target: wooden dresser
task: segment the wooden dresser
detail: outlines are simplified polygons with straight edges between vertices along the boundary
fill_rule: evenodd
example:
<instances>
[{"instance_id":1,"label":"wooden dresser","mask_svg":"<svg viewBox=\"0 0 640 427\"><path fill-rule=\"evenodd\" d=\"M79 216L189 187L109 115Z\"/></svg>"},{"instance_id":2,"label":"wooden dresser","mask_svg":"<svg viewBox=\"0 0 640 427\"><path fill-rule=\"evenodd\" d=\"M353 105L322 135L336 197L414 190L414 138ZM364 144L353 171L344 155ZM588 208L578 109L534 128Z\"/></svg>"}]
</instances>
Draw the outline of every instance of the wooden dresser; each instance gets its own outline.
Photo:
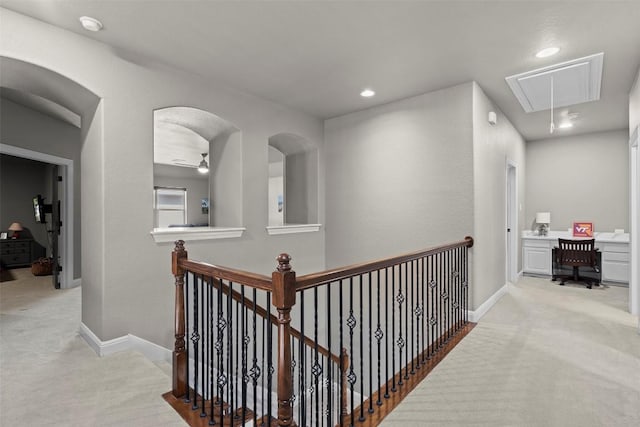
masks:
<instances>
[{"instance_id":1,"label":"wooden dresser","mask_svg":"<svg viewBox=\"0 0 640 427\"><path fill-rule=\"evenodd\" d=\"M0 261L3 268L29 267L34 259L34 241L31 239L8 239L6 240L0 240Z\"/></svg>"}]
</instances>

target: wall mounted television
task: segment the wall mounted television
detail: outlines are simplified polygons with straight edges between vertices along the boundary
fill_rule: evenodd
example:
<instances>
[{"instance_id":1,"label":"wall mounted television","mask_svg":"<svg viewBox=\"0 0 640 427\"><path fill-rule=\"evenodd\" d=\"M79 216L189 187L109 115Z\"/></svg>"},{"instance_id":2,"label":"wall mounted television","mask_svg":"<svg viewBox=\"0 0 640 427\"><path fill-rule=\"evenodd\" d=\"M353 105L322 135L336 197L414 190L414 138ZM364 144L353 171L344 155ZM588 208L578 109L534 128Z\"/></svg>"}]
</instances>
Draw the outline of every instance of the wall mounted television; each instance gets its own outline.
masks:
<instances>
[{"instance_id":1,"label":"wall mounted television","mask_svg":"<svg viewBox=\"0 0 640 427\"><path fill-rule=\"evenodd\" d=\"M44 198L39 194L33 198L34 215L36 222L42 223L46 223L45 213L52 213L52 206L44 203Z\"/></svg>"}]
</instances>

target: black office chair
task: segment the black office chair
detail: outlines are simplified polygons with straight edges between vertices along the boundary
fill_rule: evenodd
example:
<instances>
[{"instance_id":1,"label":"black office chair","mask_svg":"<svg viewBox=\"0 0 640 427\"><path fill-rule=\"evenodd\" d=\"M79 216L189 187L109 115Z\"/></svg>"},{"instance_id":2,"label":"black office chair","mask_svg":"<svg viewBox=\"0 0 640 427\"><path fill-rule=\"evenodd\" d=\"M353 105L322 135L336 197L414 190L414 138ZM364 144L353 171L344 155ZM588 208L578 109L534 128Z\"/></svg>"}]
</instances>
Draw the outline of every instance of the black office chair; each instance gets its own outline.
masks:
<instances>
[{"instance_id":1,"label":"black office chair","mask_svg":"<svg viewBox=\"0 0 640 427\"><path fill-rule=\"evenodd\" d=\"M598 282L586 277L579 276L579 268L589 268L597 272L598 268L596 261L595 239L583 240L576 240L558 239L559 244L557 252L557 263L560 268L564 266L572 267L572 275L559 275L555 277L561 280L560 285L565 285L565 282L569 280L576 282L583 282L589 290L593 284L599 285Z\"/></svg>"}]
</instances>

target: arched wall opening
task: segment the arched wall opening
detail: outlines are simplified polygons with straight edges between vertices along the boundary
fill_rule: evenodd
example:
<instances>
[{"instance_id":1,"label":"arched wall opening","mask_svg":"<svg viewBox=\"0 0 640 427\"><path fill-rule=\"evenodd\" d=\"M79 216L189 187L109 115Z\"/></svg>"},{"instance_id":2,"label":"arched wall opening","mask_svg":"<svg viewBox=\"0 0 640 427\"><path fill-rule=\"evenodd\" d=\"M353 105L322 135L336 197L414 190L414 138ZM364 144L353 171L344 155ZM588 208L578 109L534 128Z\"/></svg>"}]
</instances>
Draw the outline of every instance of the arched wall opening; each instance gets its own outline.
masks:
<instances>
[{"instance_id":1,"label":"arched wall opening","mask_svg":"<svg viewBox=\"0 0 640 427\"><path fill-rule=\"evenodd\" d=\"M314 224L318 222L318 152L316 147L309 141L301 136L289 133L281 133L272 136L268 139L269 161L269 207L268 222L269 226L276 226L306 224Z\"/></svg>"},{"instance_id":2,"label":"arched wall opening","mask_svg":"<svg viewBox=\"0 0 640 427\"><path fill-rule=\"evenodd\" d=\"M241 227L243 222L242 199L242 132L230 122L210 112L192 107L179 106L159 109L154 111L154 223L156 229L179 227Z\"/></svg>"},{"instance_id":3,"label":"arched wall opening","mask_svg":"<svg viewBox=\"0 0 640 427\"><path fill-rule=\"evenodd\" d=\"M102 323L101 305L104 267L102 262L104 258L103 217L104 192L102 181L103 150L102 107L101 99L97 94L71 79L52 70L33 63L10 57L2 56L0 60L0 91L0 119L3 130L1 137L2 152L62 166L64 194L61 200L61 219L62 223L60 241L62 258L61 287L68 288L82 284L82 321L94 330L100 330ZM90 300L92 309L87 309Z\"/></svg>"}]
</instances>

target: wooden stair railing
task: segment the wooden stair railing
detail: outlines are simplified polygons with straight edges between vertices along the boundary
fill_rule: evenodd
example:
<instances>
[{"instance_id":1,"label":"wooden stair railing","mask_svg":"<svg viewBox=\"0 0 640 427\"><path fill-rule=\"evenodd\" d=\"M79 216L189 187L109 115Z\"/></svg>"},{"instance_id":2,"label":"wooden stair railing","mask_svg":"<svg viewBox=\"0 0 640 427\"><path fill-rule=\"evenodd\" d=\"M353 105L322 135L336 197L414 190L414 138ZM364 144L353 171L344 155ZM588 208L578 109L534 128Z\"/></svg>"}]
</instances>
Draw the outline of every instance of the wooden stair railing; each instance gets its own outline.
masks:
<instances>
[{"instance_id":1,"label":"wooden stair railing","mask_svg":"<svg viewBox=\"0 0 640 427\"><path fill-rule=\"evenodd\" d=\"M468 319L468 248L473 247L473 238L468 237L460 241L390 258L297 277L291 268L289 255L283 254L278 257L278 267L271 277L188 260L183 241L178 241L172 256L172 267L176 285L174 370L172 391L164 397L176 408L182 405L200 409L199 417L191 414L190 425L240 425L250 420L256 425L350 425L375 426L405 397L474 326ZM225 351L233 357L232 331L223 329L235 320L236 324L241 323L244 346L234 354L243 353L242 373L238 375L239 363L224 365L222 355ZM267 379L267 395L270 403L271 373L277 374L277 416L271 415L271 404L256 404L256 378ZM246 392L249 382L253 383L253 410L238 407L238 387L242 387L242 402L247 402ZM271 327L277 328L277 365L271 362ZM262 375L257 363L256 342L260 340L265 348ZM265 291L267 307L274 305L277 315L257 303L256 290ZM194 354L194 388L190 388L189 351ZM210 302L215 291L218 299L218 322L214 325L214 307ZM245 320L253 315L253 339L244 334L249 325ZM198 360L198 352L211 354L210 365ZM220 320L220 300L226 304L227 321ZM198 297L202 302L209 298L209 306L199 312ZM256 334L258 316L263 319L261 336ZM184 278L193 276L190 295ZM253 364L250 370L245 359L251 352ZM293 321L297 321L297 329L292 326L292 310L298 304ZM229 338L226 350L220 337ZM245 288L254 294L253 300L247 297ZM253 350L247 350L247 341L253 342ZM234 398L234 365L237 384ZM294 338L299 344L296 349L291 343ZM230 408L226 416L223 408L226 404ZM214 364L223 371L214 373ZM188 299L193 299L191 312ZM187 345L185 335L193 344Z\"/></svg>"}]
</instances>

